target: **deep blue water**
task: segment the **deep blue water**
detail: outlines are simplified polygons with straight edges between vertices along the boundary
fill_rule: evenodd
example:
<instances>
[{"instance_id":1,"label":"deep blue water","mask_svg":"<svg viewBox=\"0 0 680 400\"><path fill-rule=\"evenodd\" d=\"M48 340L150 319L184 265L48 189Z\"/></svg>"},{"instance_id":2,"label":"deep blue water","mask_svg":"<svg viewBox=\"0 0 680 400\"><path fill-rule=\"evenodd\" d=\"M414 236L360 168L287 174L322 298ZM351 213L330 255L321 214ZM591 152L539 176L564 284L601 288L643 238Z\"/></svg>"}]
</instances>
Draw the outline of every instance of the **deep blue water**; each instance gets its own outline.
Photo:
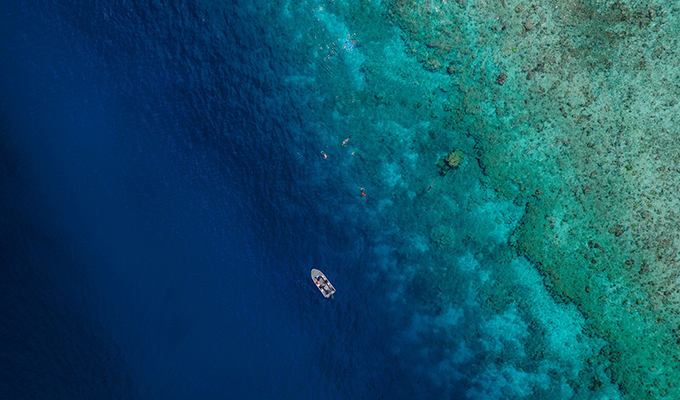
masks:
<instances>
[{"instance_id":1,"label":"deep blue water","mask_svg":"<svg viewBox=\"0 0 680 400\"><path fill-rule=\"evenodd\" d=\"M264 23L250 17L234 17L236 6L220 5L229 22L219 21L227 38L213 41L199 25L206 13L192 3L123 2L119 4L32 1L5 3L0 8L2 19L2 127L2 310L0 390L4 398L154 398L317 399L322 391L331 398L392 397L410 387L409 378L386 354L382 342L389 337L389 324L380 308L373 308L358 276L351 275L365 259L362 235L324 218L315 207L329 194L319 192L314 164L301 161L307 153L302 111L295 104L295 93L286 93L272 76L259 75L257 62L270 62L285 70L283 58L257 31ZM341 295L326 302L309 282L309 268L317 266L331 276ZM221 46L219 55L205 46ZM185 31L173 31L185 23Z\"/></svg>"}]
</instances>

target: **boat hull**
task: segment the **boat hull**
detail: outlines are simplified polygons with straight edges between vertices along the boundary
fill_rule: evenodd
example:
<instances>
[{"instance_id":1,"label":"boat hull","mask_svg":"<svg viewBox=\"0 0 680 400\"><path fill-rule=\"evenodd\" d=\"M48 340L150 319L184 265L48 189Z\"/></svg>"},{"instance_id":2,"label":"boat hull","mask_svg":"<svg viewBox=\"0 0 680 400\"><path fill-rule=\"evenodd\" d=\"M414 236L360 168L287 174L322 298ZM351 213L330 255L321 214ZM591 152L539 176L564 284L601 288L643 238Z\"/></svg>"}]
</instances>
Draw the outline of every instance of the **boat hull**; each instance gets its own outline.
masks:
<instances>
[{"instance_id":1,"label":"boat hull","mask_svg":"<svg viewBox=\"0 0 680 400\"><path fill-rule=\"evenodd\" d=\"M320 291L324 297L329 298L337 291L327 278L320 270L316 269L311 269L311 276L312 280Z\"/></svg>"}]
</instances>

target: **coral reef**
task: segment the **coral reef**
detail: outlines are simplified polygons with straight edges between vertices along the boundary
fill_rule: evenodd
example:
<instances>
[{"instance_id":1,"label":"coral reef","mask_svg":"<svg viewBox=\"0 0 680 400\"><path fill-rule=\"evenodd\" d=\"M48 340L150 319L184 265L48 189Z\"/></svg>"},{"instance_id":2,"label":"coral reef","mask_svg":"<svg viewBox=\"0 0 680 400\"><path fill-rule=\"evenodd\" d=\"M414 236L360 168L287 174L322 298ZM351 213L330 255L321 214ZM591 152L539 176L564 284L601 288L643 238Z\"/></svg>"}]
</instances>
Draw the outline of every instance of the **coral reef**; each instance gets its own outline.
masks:
<instances>
[{"instance_id":1,"label":"coral reef","mask_svg":"<svg viewBox=\"0 0 680 400\"><path fill-rule=\"evenodd\" d=\"M451 85L434 88L449 95L445 117L451 129L465 130L476 139L481 151L481 162L491 185L518 205L526 205L526 213L513 240L518 249L536 264L556 297L571 300L587 318L593 333L609 342L603 353L613 364L607 375L623 389L625 399L680 399L680 327L680 234L678 164L680 153L679 102L673 80L678 76L679 54L670 50L678 47L678 6L622 1L605 6L598 2L533 2L504 0L468 6L465 1L441 3L435 14L424 3L391 1L390 12L409 37L407 45L420 60L439 59L441 65L456 66L446 69ZM445 159L438 163L443 175L451 168Z\"/></svg>"},{"instance_id":2,"label":"coral reef","mask_svg":"<svg viewBox=\"0 0 680 400\"><path fill-rule=\"evenodd\" d=\"M464 153L459 149L454 149L445 157L439 160L438 165L440 174L445 175L451 170L459 167L463 163L464 159Z\"/></svg>"},{"instance_id":3,"label":"coral reef","mask_svg":"<svg viewBox=\"0 0 680 400\"><path fill-rule=\"evenodd\" d=\"M456 242L456 233L454 229L444 226L434 228L431 232L430 237L431 241L439 246L446 247L453 246Z\"/></svg>"}]
</instances>

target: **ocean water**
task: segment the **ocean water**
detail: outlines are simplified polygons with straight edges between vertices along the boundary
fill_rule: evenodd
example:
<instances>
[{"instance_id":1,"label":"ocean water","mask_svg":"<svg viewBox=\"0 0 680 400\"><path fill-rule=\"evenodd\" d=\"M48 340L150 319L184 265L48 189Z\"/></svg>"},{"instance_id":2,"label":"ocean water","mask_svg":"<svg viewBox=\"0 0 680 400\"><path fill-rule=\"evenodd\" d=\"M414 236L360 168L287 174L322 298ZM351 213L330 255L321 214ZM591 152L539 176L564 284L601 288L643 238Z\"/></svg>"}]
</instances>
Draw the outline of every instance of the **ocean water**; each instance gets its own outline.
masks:
<instances>
[{"instance_id":1,"label":"ocean water","mask_svg":"<svg viewBox=\"0 0 680 400\"><path fill-rule=\"evenodd\" d=\"M0 4L0 305L0 397L11 399L595 399L675 399L680 381L676 353L676 248L677 162L675 28L675 5L597 1L558 3L502 2L306 1L146 1L20 0ZM338 291L325 300L310 280L311 267L324 271Z\"/></svg>"}]
</instances>

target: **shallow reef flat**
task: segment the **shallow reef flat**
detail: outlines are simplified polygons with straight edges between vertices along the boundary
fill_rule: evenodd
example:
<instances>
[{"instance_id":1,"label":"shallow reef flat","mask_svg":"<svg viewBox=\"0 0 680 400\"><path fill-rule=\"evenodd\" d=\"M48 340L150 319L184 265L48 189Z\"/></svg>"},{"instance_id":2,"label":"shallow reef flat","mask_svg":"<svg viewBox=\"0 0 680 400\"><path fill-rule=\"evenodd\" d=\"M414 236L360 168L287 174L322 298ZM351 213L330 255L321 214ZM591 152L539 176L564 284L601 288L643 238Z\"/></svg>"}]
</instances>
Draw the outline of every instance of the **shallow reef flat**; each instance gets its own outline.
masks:
<instances>
[{"instance_id":1,"label":"shallow reef flat","mask_svg":"<svg viewBox=\"0 0 680 400\"><path fill-rule=\"evenodd\" d=\"M423 1L389 1L389 13L403 31L404 41L426 71L448 78L435 89L448 95L441 116L449 129L462 130L474 137L481 148L482 166L491 186L526 211L512 239L517 248L538 266L555 296L576 304L585 316L594 334L610 343L602 349L599 356L612 362L607 374L622 387L626 399L679 399L680 393L680 273L677 260L680 249L679 195L680 191L680 102L680 56L678 51L680 5L668 2L596 1Z\"/></svg>"}]
</instances>

